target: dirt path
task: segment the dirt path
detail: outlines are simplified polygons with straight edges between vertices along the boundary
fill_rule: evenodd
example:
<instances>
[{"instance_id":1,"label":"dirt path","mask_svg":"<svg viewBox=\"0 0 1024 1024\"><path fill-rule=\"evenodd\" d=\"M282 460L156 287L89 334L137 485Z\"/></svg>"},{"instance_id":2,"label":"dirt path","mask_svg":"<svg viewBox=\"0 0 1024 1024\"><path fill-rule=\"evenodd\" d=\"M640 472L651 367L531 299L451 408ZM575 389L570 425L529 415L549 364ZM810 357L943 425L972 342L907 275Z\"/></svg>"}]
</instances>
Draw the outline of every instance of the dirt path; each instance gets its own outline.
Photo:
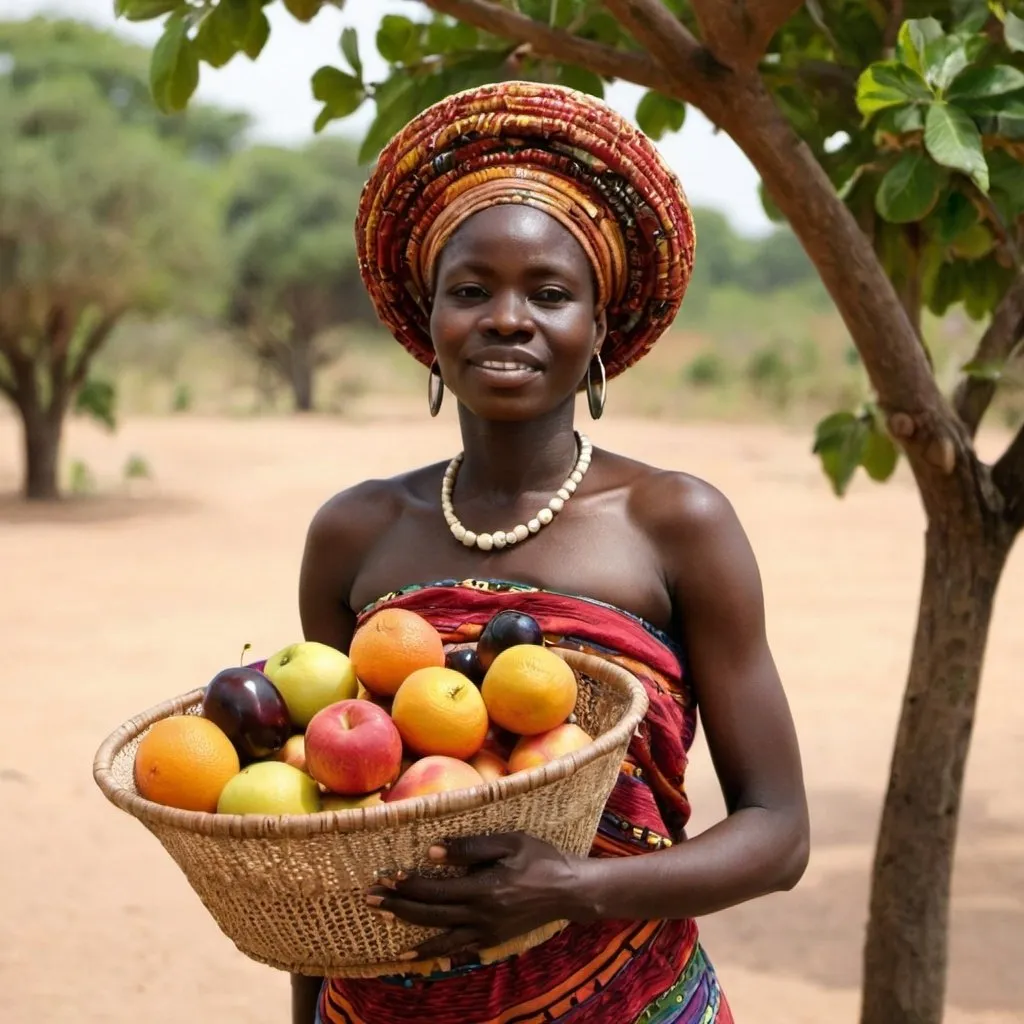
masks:
<instances>
[{"instance_id":1,"label":"dirt path","mask_svg":"<svg viewBox=\"0 0 1024 1024\"><path fill-rule=\"evenodd\" d=\"M220 933L159 844L141 826L106 803L89 776L92 756L102 737L126 717L167 696L201 685L248 641L264 652L300 636L295 603L296 571L307 521L323 497L349 482L451 454L458 442L450 409L426 430L419 414L370 427L328 420L134 421L112 438L75 424L67 455L86 459L101 483L115 481L128 454L138 452L151 462L157 479L133 497L96 499L41 513L0 499L0 637L4 659L0 808L6 828L0 854L4 893L0 925L0 1019L11 1024L223 1022L281 1024L287 1019L286 979L243 958ZM914 618L923 518L906 477L885 488L860 483L842 504L831 497L808 453L808 436L774 429L663 425L611 419L589 430L597 444L706 476L732 497L751 536L764 574L772 642L800 729L814 824L813 861L799 889L704 921L704 937L742 1024L836 1024L855 1021L868 870ZM1002 1024L1024 1021L1024 974L1017 963L1024 944L1024 707L1019 687L1024 656L1024 552L1017 550L1001 591L969 770L955 890L949 1024ZM699 737L690 780L699 830L722 811L710 765ZM0 418L0 493L15 489L18 440L13 423Z\"/></svg>"}]
</instances>

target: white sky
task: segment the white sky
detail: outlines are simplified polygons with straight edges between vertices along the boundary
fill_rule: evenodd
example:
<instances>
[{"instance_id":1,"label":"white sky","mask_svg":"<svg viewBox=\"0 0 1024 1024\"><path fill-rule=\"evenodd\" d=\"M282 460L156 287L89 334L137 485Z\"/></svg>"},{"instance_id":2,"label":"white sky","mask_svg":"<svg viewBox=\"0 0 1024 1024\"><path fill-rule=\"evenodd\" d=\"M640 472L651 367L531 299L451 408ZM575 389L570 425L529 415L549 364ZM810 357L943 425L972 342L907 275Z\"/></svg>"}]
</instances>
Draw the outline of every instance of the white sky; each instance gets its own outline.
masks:
<instances>
[{"instance_id":1,"label":"white sky","mask_svg":"<svg viewBox=\"0 0 1024 1024\"><path fill-rule=\"evenodd\" d=\"M269 9L272 26L270 42L255 64L240 55L219 71L203 65L198 95L208 101L251 112L260 137L284 143L300 142L311 136L318 105L311 97L309 81L312 72L323 64L343 64L338 47L341 29L348 24L360 30L360 48L368 78L380 75L383 68L372 40L381 15L388 13L415 13L415 5L405 0L349 0L344 12L327 7L308 25L298 23L277 3ZM741 232L761 232L768 226L757 192L758 178L748 161L729 138L715 131L702 115L690 108L682 131L659 142L659 148L681 179L692 203L720 208ZM0 0L0 17L15 18L41 13L71 15L88 19L151 44L159 32L159 22L135 24L113 18L113 0ZM620 83L608 91L607 102L631 119L641 89ZM331 130L354 132L364 128L373 112L372 104L366 104L360 112Z\"/></svg>"}]
</instances>

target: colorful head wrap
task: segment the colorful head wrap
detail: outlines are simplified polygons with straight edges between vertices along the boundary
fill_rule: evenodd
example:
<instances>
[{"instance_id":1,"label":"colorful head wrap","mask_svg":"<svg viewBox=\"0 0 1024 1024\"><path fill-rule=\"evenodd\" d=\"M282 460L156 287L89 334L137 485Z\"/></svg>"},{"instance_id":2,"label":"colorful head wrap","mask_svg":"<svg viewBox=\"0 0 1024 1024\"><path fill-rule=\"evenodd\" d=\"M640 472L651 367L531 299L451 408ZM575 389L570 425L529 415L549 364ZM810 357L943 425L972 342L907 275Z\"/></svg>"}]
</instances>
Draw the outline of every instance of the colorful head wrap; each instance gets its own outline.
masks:
<instances>
[{"instance_id":1,"label":"colorful head wrap","mask_svg":"<svg viewBox=\"0 0 1024 1024\"><path fill-rule=\"evenodd\" d=\"M522 82L503 82L452 95L416 116L385 148L362 194L355 227L361 274L380 320L424 366L434 361L429 325L434 269L445 244L470 215L497 205L519 202L546 211L575 236L594 268L598 303L608 316L608 333L602 353L608 378L616 375L643 356L675 318L691 274L695 239L691 213L681 186L649 139L603 102L563 87Z\"/></svg>"}]
</instances>

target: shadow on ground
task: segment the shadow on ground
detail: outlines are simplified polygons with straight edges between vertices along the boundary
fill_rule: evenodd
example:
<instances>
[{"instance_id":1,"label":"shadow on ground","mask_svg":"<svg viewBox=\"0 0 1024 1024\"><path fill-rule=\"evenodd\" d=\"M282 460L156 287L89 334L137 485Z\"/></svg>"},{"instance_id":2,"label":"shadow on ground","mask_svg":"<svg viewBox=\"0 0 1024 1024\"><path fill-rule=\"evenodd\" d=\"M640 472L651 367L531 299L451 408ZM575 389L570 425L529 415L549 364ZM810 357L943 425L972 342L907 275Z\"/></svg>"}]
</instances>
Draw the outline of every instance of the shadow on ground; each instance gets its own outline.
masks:
<instances>
[{"instance_id":1,"label":"shadow on ground","mask_svg":"<svg viewBox=\"0 0 1024 1024\"><path fill-rule=\"evenodd\" d=\"M738 907L701 921L702 937L712 960L727 961L757 972L798 977L827 988L860 988L862 945L866 924L871 864L879 807L854 790L811 793L813 824L812 867L797 889ZM1024 1004L1024 973L1020 968L1020 954L1024 946L1024 826L987 816L983 801L973 797L964 807L961 822L950 929L949 1006L968 1011L1019 1011Z\"/></svg>"}]
</instances>

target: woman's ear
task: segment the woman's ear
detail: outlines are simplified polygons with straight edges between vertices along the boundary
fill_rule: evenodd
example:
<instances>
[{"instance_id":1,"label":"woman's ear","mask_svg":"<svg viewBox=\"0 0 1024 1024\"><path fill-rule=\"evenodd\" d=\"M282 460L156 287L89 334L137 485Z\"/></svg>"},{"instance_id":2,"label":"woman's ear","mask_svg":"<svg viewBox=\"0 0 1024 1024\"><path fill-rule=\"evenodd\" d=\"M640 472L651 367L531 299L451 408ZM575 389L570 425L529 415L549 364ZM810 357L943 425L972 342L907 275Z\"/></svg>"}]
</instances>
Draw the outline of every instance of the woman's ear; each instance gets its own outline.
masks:
<instances>
[{"instance_id":1,"label":"woman's ear","mask_svg":"<svg viewBox=\"0 0 1024 1024\"><path fill-rule=\"evenodd\" d=\"M594 355L598 354L602 348L607 336L607 315L605 310L602 309L597 312L595 319L595 334Z\"/></svg>"}]
</instances>

